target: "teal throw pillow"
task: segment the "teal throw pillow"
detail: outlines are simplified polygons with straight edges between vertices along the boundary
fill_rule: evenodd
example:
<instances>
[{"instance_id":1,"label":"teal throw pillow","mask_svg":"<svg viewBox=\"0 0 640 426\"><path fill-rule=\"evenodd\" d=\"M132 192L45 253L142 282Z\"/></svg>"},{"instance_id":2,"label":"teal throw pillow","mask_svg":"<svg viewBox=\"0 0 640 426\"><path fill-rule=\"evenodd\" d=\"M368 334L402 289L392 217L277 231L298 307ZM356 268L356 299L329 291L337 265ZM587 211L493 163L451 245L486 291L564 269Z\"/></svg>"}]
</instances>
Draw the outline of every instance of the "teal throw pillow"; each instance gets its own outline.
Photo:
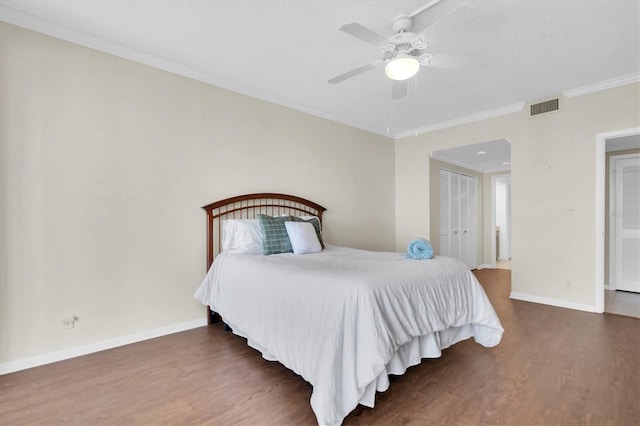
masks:
<instances>
[{"instance_id":1,"label":"teal throw pillow","mask_svg":"<svg viewBox=\"0 0 640 426\"><path fill-rule=\"evenodd\" d=\"M266 255L282 253L293 252L292 246L286 229L285 222L288 221L292 221L292 216L282 216L274 217L262 214L258 214L257 216L263 235L263 254Z\"/></svg>"}]
</instances>

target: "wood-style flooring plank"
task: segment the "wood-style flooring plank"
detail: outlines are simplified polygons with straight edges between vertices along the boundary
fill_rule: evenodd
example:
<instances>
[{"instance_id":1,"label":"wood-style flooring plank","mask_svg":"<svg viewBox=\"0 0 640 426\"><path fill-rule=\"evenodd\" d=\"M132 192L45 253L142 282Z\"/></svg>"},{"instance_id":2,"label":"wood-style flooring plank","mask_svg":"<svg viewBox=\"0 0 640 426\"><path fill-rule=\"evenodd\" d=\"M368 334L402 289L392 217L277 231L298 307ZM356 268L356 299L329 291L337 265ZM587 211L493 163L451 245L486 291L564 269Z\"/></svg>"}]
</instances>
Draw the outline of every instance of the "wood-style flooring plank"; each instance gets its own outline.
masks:
<instances>
[{"instance_id":1,"label":"wood-style flooring plank","mask_svg":"<svg viewBox=\"0 0 640 426\"><path fill-rule=\"evenodd\" d=\"M442 358L425 360L399 377L392 377L389 390L377 395L375 409L359 407L344 420L347 425L640 425L640 320L628 317L587 313L509 299L511 271L483 269L475 272L495 307L505 329L502 342L496 348L485 348L468 339L444 351ZM0 425L312 425L317 423L310 406L311 386L298 376L277 363L266 361L241 338L224 332L219 325L213 325L6 375L0 377Z\"/></svg>"}]
</instances>

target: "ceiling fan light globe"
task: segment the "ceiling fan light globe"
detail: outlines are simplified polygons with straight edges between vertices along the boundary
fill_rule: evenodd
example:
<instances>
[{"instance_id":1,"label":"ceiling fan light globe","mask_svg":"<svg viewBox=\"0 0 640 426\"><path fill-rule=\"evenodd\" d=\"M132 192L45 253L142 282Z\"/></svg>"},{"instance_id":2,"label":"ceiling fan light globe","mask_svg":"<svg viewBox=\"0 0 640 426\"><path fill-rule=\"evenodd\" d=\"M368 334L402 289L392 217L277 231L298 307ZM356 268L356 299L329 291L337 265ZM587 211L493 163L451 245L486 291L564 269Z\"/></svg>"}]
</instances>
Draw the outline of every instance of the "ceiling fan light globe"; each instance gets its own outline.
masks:
<instances>
[{"instance_id":1,"label":"ceiling fan light globe","mask_svg":"<svg viewBox=\"0 0 640 426\"><path fill-rule=\"evenodd\" d=\"M419 71L420 65L419 61L415 57L407 56L399 56L387 63L385 70L387 77L393 80L405 80L411 78Z\"/></svg>"}]
</instances>

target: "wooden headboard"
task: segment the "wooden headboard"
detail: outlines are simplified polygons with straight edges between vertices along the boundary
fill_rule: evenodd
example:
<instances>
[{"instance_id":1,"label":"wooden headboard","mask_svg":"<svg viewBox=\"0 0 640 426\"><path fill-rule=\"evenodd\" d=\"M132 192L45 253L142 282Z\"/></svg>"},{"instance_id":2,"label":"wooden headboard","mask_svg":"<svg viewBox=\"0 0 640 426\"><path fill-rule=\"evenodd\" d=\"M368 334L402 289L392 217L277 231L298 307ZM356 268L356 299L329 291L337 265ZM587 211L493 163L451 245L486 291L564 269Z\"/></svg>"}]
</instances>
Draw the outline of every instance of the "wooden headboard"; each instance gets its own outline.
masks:
<instances>
[{"instance_id":1,"label":"wooden headboard","mask_svg":"<svg viewBox=\"0 0 640 426\"><path fill-rule=\"evenodd\" d=\"M273 216L282 215L304 215L317 216L322 222L322 214L326 209L318 204L297 196L274 193L257 193L237 196L215 202L202 207L206 211L207 217L207 270L209 269L216 255L221 251L222 223L224 219L253 219L259 214L265 214Z\"/></svg>"}]
</instances>

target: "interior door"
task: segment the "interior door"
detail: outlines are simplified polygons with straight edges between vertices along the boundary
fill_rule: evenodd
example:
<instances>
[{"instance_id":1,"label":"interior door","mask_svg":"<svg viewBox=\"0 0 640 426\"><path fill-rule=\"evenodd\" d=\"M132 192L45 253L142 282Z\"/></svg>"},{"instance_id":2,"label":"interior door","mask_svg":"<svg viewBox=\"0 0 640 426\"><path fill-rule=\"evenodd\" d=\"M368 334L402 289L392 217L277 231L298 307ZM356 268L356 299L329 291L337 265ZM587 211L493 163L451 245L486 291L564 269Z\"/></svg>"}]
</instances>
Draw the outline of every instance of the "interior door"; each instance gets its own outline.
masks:
<instances>
[{"instance_id":1,"label":"interior door","mask_svg":"<svg viewBox=\"0 0 640 426\"><path fill-rule=\"evenodd\" d=\"M478 231L477 216L478 218L477 211L478 204L477 197L477 187L478 185L477 178L473 177L468 177L468 184L467 188L468 192L468 206L469 210L468 217L468 225L465 231L468 245L468 256L465 262L470 268L474 269L478 266L477 257L477 237Z\"/></svg>"},{"instance_id":2,"label":"interior door","mask_svg":"<svg viewBox=\"0 0 640 426\"><path fill-rule=\"evenodd\" d=\"M451 190L450 195L450 222L451 226L450 231L450 250L448 255L459 259L461 254L460 245L460 182L459 175L456 173L449 172L450 186Z\"/></svg>"},{"instance_id":3,"label":"interior door","mask_svg":"<svg viewBox=\"0 0 640 426\"><path fill-rule=\"evenodd\" d=\"M616 282L616 289L636 292L640 292L640 165L640 157L616 159L615 178L615 184L616 210L614 215L616 224L615 229L615 238L616 246L615 250L616 262L615 272Z\"/></svg>"},{"instance_id":4,"label":"interior door","mask_svg":"<svg viewBox=\"0 0 640 426\"><path fill-rule=\"evenodd\" d=\"M440 191L439 195L440 211L440 255L447 255L450 253L451 237L451 219L450 204L451 192L449 174L444 170L440 170Z\"/></svg>"},{"instance_id":5,"label":"interior door","mask_svg":"<svg viewBox=\"0 0 640 426\"><path fill-rule=\"evenodd\" d=\"M460 223L459 227L460 241L460 252L458 257L466 264L469 265L470 249L469 244L469 189L468 191L469 183L469 176L459 175L459 185L459 217Z\"/></svg>"}]
</instances>

